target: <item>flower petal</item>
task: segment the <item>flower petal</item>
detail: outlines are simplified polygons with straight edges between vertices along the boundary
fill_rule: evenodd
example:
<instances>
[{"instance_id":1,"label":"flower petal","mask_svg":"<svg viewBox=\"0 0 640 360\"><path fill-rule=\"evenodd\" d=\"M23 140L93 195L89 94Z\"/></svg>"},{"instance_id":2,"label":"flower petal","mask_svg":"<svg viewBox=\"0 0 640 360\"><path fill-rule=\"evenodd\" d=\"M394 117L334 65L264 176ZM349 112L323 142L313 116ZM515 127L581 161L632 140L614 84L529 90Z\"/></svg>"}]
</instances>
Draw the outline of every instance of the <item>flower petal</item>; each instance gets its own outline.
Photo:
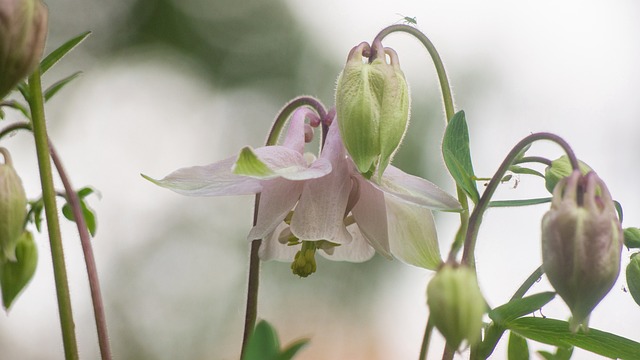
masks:
<instances>
[{"instance_id":1,"label":"flower petal","mask_svg":"<svg viewBox=\"0 0 640 360\"><path fill-rule=\"evenodd\" d=\"M144 178L160 186L174 191L181 194L191 196L208 196L239 195L254 194L260 192L262 188L260 180L248 177L233 174L231 170L232 166L236 160L235 156L216 163L204 166L197 166L179 169L173 172L161 180L156 180L142 174Z\"/></svg>"},{"instance_id":2,"label":"flower petal","mask_svg":"<svg viewBox=\"0 0 640 360\"><path fill-rule=\"evenodd\" d=\"M248 240L262 239L275 230L278 225L282 222L295 205L299 198L303 188L304 182L285 180L287 179L275 179L263 181L263 189L260 196L256 225L252 228L248 236Z\"/></svg>"},{"instance_id":3,"label":"flower petal","mask_svg":"<svg viewBox=\"0 0 640 360\"><path fill-rule=\"evenodd\" d=\"M383 175L380 183L370 182L375 186L386 193L398 199L420 206L435 210L454 211L461 211L461 204L455 198L444 191L434 184L422 178L408 174L391 165L389 165Z\"/></svg>"},{"instance_id":4,"label":"flower petal","mask_svg":"<svg viewBox=\"0 0 640 360\"><path fill-rule=\"evenodd\" d=\"M266 261L274 260L278 261L289 262L293 261L294 257L300 246L289 246L278 241L278 239L282 231L286 231L288 226L285 222L281 222L273 232L267 236L263 240L259 249L259 256L261 260Z\"/></svg>"},{"instance_id":5,"label":"flower petal","mask_svg":"<svg viewBox=\"0 0 640 360\"><path fill-rule=\"evenodd\" d=\"M409 204L394 197L387 195L385 197L387 209L389 232L389 243L392 254L403 262L416 266L425 268L431 270L436 270L442 262L437 237L433 216L430 210L426 208Z\"/></svg>"},{"instance_id":6,"label":"flower petal","mask_svg":"<svg viewBox=\"0 0 640 360\"><path fill-rule=\"evenodd\" d=\"M351 235L353 240L350 243L334 247L329 252L321 250L318 252L325 258L335 261L364 262L372 258L375 254L375 249L369 245L367 241L356 224L352 224L346 228Z\"/></svg>"},{"instance_id":7,"label":"flower petal","mask_svg":"<svg viewBox=\"0 0 640 360\"><path fill-rule=\"evenodd\" d=\"M389 259L392 258L389 247L389 243L387 221L387 213L384 196L383 192L377 189L361 176L356 175L359 186L359 199L351 212L359 227L371 246L379 253Z\"/></svg>"},{"instance_id":8,"label":"flower petal","mask_svg":"<svg viewBox=\"0 0 640 360\"><path fill-rule=\"evenodd\" d=\"M331 165L327 160L317 159L310 167L303 154L284 146L267 146L254 149L247 147L242 149L237 161L233 167L233 173L237 175L242 175L258 179L270 179L281 177L290 180L303 180L321 177L331 172Z\"/></svg>"},{"instance_id":9,"label":"flower petal","mask_svg":"<svg viewBox=\"0 0 640 360\"><path fill-rule=\"evenodd\" d=\"M333 170L324 177L307 181L304 186L303 191L291 221L291 232L301 240L326 240L340 244L345 244L351 241L351 237L344 224L344 218L347 204L352 185L348 165L336 122L334 122L330 127L323 150L318 161L324 159L330 161Z\"/></svg>"},{"instance_id":10,"label":"flower petal","mask_svg":"<svg viewBox=\"0 0 640 360\"><path fill-rule=\"evenodd\" d=\"M283 142L283 146L287 147L300 153L304 152L305 140L305 119L308 117L317 117L317 114L309 108L302 107L295 110L290 121L286 136Z\"/></svg>"}]
</instances>

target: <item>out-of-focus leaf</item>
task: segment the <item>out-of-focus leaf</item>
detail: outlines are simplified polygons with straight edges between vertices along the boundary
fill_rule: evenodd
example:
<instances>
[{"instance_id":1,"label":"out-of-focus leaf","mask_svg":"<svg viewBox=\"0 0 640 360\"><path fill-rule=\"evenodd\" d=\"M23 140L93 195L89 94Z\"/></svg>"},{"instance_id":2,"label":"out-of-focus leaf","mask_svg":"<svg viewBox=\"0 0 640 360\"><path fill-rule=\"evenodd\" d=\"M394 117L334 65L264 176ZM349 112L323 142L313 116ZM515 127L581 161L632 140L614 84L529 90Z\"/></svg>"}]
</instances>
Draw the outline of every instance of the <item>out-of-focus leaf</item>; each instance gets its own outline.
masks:
<instances>
[{"instance_id":1,"label":"out-of-focus leaf","mask_svg":"<svg viewBox=\"0 0 640 360\"><path fill-rule=\"evenodd\" d=\"M8 261L0 262L0 286L2 289L2 297L4 308L8 310L18 295L25 287L31 279L36 270L38 257L37 247L30 232L25 231L19 240L16 247L16 262Z\"/></svg>"},{"instance_id":2,"label":"out-of-focus leaf","mask_svg":"<svg viewBox=\"0 0 640 360\"><path fill-rule=\"evenodd\" d=\"M79 71L53 84L44 91L44 97L45 101L47 101L53 97L56 93L73 80L77 78L83 72Z\"/></svg>"},{"instance_id":3,"label":"out-of-focus leaf","mask_svg":"<svg viewBox=\"0 0 640 360\"><path fill-rule=\"evenodd\" d=\"M508 360L529 360L529 350L527 342L525 338L511 331L509 338L508 349Z\"/></svg>"},{"instance_id":4,"label":"out-of-focus leaf","mask_svg":"<svg viewBox=\"0 0 640 360\"><path fill-rule=\"evenodd\" d=\"M499 324L504 324L504 323L518 318L538 310L552 300L556 294L555 292L544 292L542 293L536 294L522 298L514 299L505 304L495 308L489 311L489 317L495 322Z\"/></svg>"},{"instance_id":5,"label":"out-of-focus leaf","mask_svg":"<svg viewBox=\"0 0 640 360\"><path fill-rule=\"evenodd\" d=\"M623 230L624 240L624 245L628 248L640 248L640 228L630 227L631 228L626 228Z\"/></svg>"},{"instance_id":6,"label":"out-of-focus leaf","mask_svg":"<svg viewBox=\"0 0 640 360\"><path fill-rule=\"evenodd\" d=\"M529 339L543 343L560 347L568 348L574 346L609 358L628 359L638 359L638 354L640 354L640 343L606 332L591 328L587 332L580 330L576 333L570 332L568 322L547 318L524 317L510 321L504 323L505 327L518 334Z\"/></svg>"},{"instance_id":7,"label":"out-of-focus leaf","mask_svg":"<svg viewBox=\"0 0 640 360\"><path fill-rule=\"evenodd\" d=\"M546 360L568 360L571 358L573 351L573 347L568 348L558 347L556 352L555 354L547 351L538 351L537 353L541 356Z\"/></svg>"},{"instance_id":8,"label":"out-of-focus leaf","mask_svg":"<svg viewBox=\"0 0 640 360\"><path fill-rule=\"evenodd\" d=\"M478 202L480 197L474 180L475 178L470 152L468 128L465 117L464 111L458 111L450 120L445 131L442 146L443 155L445 164L451 175L459 186L467 193L474 203Z\"/></svg>"},{"instance_id":9,"label":"out-of-focus leaf","mask_svg":"<svg viewBox=\"0 0 640 360\"><path fill-rule=\"evenodd\" d=\"M245 352L242 360L275 360L279 355L279 340L274 328L267 322L262 320L261 320L256 326L249 338Z\"/></svg>"},{"instance_id":10,"label":"out-of-focus leaf","mask_svg":"<svg viewBox=\"0 0 640 360\"><path fill-rule=\"evenodd\" d=\"M522 199L514 200L501 200L493 201L489 202L489 207L517 207L534 205L546 203L550 202L552 198L550 196L545 198Z\"/></svg>"},{"instance_id":11,"label":"out-of-focus leaf","mask_svg":"<svg viewBox=\"0 0 640 360\"><path fill-rule=\"evenodd\" d=\"M626 278L629 291L633 298L636 303L640 306L640 253L635 253L631 255L631 260L626 269Z\"/></svg>"},{"instance_id":12,"label":"out-of-focus leaf","mask_svg":"<svg viewBox=\"0 0 640 360\"><path fill-rule=\"evenodd\" d=\"M91 33L89 30L69 40L53 51L42 60L40 64L40 68L41 74L46 73L53 65L59 61L68 53L72 50L90 35Z\"/></svg>"},{"instance_id":13,"label":"out-of-focus leaf","mask_svg":"<svg viewBox=\"0 0 640 360\"><path fill-rule=\"evenodd\" d=\"M308 343L308 339L304 339L296 342L292 344L280 354L277 358L277 360L291 360L298 352L300 350Z\"/></svg>"}]
</instances>

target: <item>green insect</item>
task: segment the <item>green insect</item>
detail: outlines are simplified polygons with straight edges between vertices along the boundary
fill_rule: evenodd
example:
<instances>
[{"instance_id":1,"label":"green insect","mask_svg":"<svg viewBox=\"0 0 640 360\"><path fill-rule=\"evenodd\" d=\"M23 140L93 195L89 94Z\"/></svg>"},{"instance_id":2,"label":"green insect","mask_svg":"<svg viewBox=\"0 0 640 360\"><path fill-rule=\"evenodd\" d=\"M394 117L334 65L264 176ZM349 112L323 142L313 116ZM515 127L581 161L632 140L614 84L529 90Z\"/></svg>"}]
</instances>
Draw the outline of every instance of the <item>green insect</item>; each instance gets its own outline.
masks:
<instances>
[{"instance_id":1,"label":"green insect","mask_svg":"<svg viewBox=\"0 0 640 360\"><path fill-rule=\"evenodd\" d=\"M411 17L405 16L401 14L398 13L396 14L402 17L402 19L398 21L402 21L405 24L413 25L417 25L417 17Z\"/></svg>"}]
</instances>

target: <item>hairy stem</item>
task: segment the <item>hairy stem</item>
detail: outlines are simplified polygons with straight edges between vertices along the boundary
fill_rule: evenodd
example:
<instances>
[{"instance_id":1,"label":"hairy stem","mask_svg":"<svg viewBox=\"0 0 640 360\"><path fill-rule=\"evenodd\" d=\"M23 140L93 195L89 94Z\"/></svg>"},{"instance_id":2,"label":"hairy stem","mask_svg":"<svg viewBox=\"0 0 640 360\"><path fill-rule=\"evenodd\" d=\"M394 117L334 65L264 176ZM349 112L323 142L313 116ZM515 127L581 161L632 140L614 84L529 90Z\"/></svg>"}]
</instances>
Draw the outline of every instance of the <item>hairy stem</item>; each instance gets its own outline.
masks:
<instances>
[{"instance_id":1,"label":"hairy stem","mask_svg":"<svg viewBox=\"0 0 640 360\"><path fill-rule=\"evenodd\" d=\"M112 358L102 297L100 287L97 268L92 248L91 239L85 220L79 199L67 175L60 158L57 153L52 143L48 141L52 159L63 184L65 191L67 200L72 210L74 218L79 234L89 281L91 297L94 310L94 316L96 324L99 345L102 359L109 360Z\"/></svg>"},{"instance_id":2,"label":"hairy stem","mask_svg":"<svg viewBox=\"0 0 640 360\"><path fill-rule=\"evenodd\" d=\"M56 194L54 188L44 109L40 72L37 68L29 79L29 83L31 91L29 98L32 117L32 125L39 167L45 213L50 244L58 304L65 356L67 360L78 359L78 351L73 317L65 262L56 201Z\"/></svg>"}]
</instances>

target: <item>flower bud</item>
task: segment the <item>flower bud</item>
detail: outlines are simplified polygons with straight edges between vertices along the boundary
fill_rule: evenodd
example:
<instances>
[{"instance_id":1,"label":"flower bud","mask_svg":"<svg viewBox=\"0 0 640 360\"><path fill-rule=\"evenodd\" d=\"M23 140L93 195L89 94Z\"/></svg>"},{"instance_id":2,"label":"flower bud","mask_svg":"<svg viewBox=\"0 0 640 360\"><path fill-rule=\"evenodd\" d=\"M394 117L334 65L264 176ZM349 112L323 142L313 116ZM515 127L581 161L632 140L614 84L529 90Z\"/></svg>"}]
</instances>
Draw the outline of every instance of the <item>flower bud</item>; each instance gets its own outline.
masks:
<instances>
[{"instance_id":1,"label":"flower bud","mask_svg":"<svg viewBox=\"0 0 640 360\"><path fill-rule=\"evenodd\" d=\"M543 269L556 292L561 296L572 312L572 318L570 322L571 330L576 332L580 325L587 326L590 313L611 289L619 274L623 235L612 198L606 186L594 171L583 175L576 170L567 178L560 180L554 189L551 208L544 216L542 222L542 247Z\"/></svg>"},{"instance_id":2,"label":"flower bud","mask_svg":"<svg viewBox=\"0 0 640 360\"><path fill-rule=\"evenodd\" d=\"M4 164L0 164L0 259L16 260L15 253L16 245L24 230L26 217L27 199L21 180L12 165L11 158L8 151L4 148L0 148L0 152L4 157Z\"/></svg>"},{"instance_id":3,"label":"flower bud","mask_svg":"<svg viewBox=\"0 0 640 360\"><path fill-rule=\"evenodd\" d=\"M471 344L479 340L482 327L482 319L486 309L486 303L480 291L474 271L466 266L453 267L449 265L444 265L430 282L427 288L427 302L430 313L430 318L435 326L446 339L451 348L458 349L462 341L466 340Z\"/></svg>"},{"instance_id":4,"label":"flower bud","mask_svg":"<svg viewBox=\"0 0 640 360\"><path fill-rule=\"evenodd\" d=\"M567 177L571 174L573 170L568 156L564 155L563 156L551 162L553 163L545 169L545 186L547 190L551 193L553 193L555 187L558 182L562 179ZM578 161L581 172L583 175L587 173L592 170L587 164L579 160Z\"/></svg>"},{"instance_id":5,"label":"flower bud","mask_svg":"<svg viewBox=\"0 0 640 360\"><path fill-rule=\"evenodd\" d=\"M338 79L336 94L336 111L342 138L347 150L360 172L369 178L375 171L380 176L384 171L402 140L408 126L410 100L408 86L394 50L382 47L381 42L376 42L370 50L368 43L362 43L351 50L345 67ZM370 62L363 63L364 52L373 51ZM386 59L388 54L390 63Z\"/></svg>"},{"instance_id":6,"label":"flower bud","mask_svg":"<svg viewBox=\"0 0 640 360\"><path fill-rule=\"evenodd\" d=\"M634 253L631 257L630 263L628 265L626 269L626 275L629 292L632 296L635 302L640 306L640 253Z\"/></svg>"},{"instance_id":7,"label":"flower bud","mask_svg":"<svg viewBox=\"0 0 640 360\"><path fill-rule=\"evenodd\" d=\"M46 6L39 0L2 0L0 4L0 100L14 88L21 79L31 74L39 62L43 52L46 38L48 14Z\"/></svg>"}]
</instances>

